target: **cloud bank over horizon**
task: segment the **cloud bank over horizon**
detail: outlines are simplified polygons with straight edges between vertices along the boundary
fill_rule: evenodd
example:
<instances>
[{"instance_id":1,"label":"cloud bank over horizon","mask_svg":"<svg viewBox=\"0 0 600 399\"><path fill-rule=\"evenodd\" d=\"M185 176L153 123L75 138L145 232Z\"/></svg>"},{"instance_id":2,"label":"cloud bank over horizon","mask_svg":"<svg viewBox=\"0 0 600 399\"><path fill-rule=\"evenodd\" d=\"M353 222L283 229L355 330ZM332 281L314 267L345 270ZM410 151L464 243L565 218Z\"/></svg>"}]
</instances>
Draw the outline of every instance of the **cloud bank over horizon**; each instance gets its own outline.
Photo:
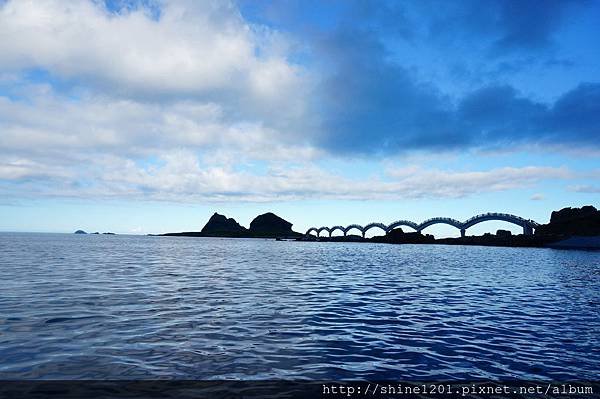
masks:
<instances>
[{"instance_id":1,"label":"cloud bank over horizon","mask_svg":"<svg viewBox=\"0 0 600 399\"><path fill-rule=\"evenodd\" d=\"M376 8L355 1L321 2L126 1L7 0L0 3L0 192L6 198L113 198L178 202L307 200L316 198L363 200L455 198L531 187L536 201L545 197L538 186L552 182L567 193L597 193L598 177L589 171L600 169L600 55L592 38L599 34L600 2L550 1L542 6L534 1L489 0L489 7L480 7L477 2L378 2ZM355 162L368 162L370 173L353 171Z\"/></svg>"}]
</instances>

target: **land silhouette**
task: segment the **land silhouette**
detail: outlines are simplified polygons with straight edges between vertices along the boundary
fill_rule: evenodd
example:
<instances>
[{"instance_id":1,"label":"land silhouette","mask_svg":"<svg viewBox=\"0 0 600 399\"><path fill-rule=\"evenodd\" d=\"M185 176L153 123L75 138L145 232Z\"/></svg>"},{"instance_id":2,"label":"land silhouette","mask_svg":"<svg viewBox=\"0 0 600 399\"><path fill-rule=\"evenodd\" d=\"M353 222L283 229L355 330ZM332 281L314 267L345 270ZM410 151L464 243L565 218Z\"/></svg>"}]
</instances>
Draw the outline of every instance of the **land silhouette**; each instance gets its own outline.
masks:
<instances>
[{"instance_id":1,"label":"land silhouette","mask_svg":"<svg viewBox=\"0 0 600 399\"><path fill-rule=\"evenodd\" d=\"M271 212L260 215L253 219L248 229L240 225L235 219L224 216L215 212L200 232L191 232L171 233L161 234L164 236L181 236L204 237L219 237L242 238L283 238L290 239L302 237L303 234L293 231L291 223Z\"/></svg>"},{"instance_id":2,"label":"land silhouette","mask_svg":"<svg viewBox=\"0 0 600 399\"><path fill-rule=\"evenodd\" d=\"M275 238L295 239L303 241L340 242L371 242L395 244L435 244L501 246L520 247L594 248L600 248L600 211L592 206L585 206L581 208L566 208L552 212L549 223L538 226L533 235L519 234L515 235L507 230L497 230L495 234L487 233L481 236L471 236L437 239L432 235L419 232L405 232L399 227L388 232L384 235L367 238L357 235L321 237L299 233L292 230L292 223L270 212L257 216L250 224L250 229L240 225L236 220L217 213L213 214L201 231L195 232L165 233L160 235L167 236L254 238Z\"/></svg>"},{"instance_id":3,"label":"land silhouette","mask_svg":"<svg viewBox=\"0 0 600 399\"><path fill-rule=\"evenodd\" d=\"M514 234L507 230L497 230L495 234L489 233L479 236L470 235L453 238L441 238L437 239L432 235L419 232L406 232L400 227L388 231L383 235L366 238L362 236L349 234L342 236L321 237L297 232L292 229L292 223L270 212L259 215L253 219L248 229L241 225L234 219L215 212L200 231L193 231L157 234L161 236L214 237L233 238L260 238L293 239L301 241L340 242L370 242L396 244L435 244L528 247L581 248L600 249L600 211L591 205L578 208L567 207L551 213L550 221L546 224L537 225L534 234ZM74 234L88 234L82 230L77 230Z\"/></svg>"}]
</instances>

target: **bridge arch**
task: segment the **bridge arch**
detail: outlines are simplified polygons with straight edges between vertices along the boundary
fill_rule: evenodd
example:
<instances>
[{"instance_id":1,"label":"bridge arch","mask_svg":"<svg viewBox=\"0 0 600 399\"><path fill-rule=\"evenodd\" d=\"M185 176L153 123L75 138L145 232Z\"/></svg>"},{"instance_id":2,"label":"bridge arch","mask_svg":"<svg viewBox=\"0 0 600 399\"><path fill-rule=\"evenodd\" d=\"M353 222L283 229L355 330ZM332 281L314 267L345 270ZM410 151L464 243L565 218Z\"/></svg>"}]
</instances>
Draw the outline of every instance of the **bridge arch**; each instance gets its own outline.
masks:
<instances>
[{"instance_id":1,"label":"bridge arch","mask_svg":"<svg viewBox=\"0 0 600 399\"><path fill-rule=\"evenodd\" d=\"M338 230L342 232L343 235L346 235L345 230L343 226L341 226L337 225L339 226L334 226L330 228L330 237L332 236L334 231Z\"/></svg>"},{"instance_id":2,"label":"bridge arch","mask_svg":"<svg viewBox=\"0 0 600 399\"><path fill-rule=\"evenodd\" d=\"M447 224L456 228L462 231L462 226L463 224L459 221L455 219L444 217L435 217L426 220L417 226L417 231L421 232L424 229L432 225L437 224Z\"/></svg>"},{"instance_id":3,"label":"bridge arch","mask_svg":"<svg viewBox=\"0 0 600 399\"><path fill-rule=\"evenodd\" d=\"M317 236L319 237L321 232L323 231L327 231L330 237L331 235L331 230L327 227L323 226L318 229L317 230Z\"/></svg>"},{"instance_id":4,"label":"bridge arch","mask_svg":"<svg viewBox=\"0 0 600 399\"><path fill-rule=\"evenodd\" d=\"M318 229L316 227L312 227L308 229L305 234L306 236L310 235L311 232L314 232L317 236L318 238Z\"/></svg>"},{"instance_id":5,"label":"bridge arch","mask_svg":"<svg viewBox=\"0 0 600 399\"><path fill-rule=\"evenodd\" d=\"M386 233L388 233L394 229L401 226L406 226L410 227L415 230L418 230L418 225L415 223L411 221L405 220L399 220L389 224L386 228Z\"/></svg>"},{"instance_id":6,"label":"bridge arch","mask_svg":"<svg viewBox=\"0 0 600 399\"><path fill-rule=\"evenodd\" d=\"M346 227L344 231L345 231L344 235L347 235L350 230L353 229L358 229L361 233L362 236L364 236L363 226L356 224L351 224Z\"/></svg>"},{"instance_id":7,"label":"bridge arch","mask_svg":"<svg viewBox=\"0 0 600 399\"><path fill-rule=\"evenodd\" d=\"M525 235L529 235L533 234L534 229L540 225L532 220L528 220L518 216L510 214L502 213L487 213L474 216L464 222L462 229L464 230L477 224L482 222L489 221L503 221L511 223L519 226L523 228L523 232Z\"/></svg>"},{"instance_id":8,"label":"bridge arch","mask_svg":"<svg viewBox=\"0 0 600 399\"><path fill-rule=\"evenodd\" d=\"M363 229L363 236L366 235L367 231L372 228L380 228L385 233L387 233L387 227L386 225L382 223L374 222L375 223L370 223L364 226Z\"/></svg>"}]
</instances>

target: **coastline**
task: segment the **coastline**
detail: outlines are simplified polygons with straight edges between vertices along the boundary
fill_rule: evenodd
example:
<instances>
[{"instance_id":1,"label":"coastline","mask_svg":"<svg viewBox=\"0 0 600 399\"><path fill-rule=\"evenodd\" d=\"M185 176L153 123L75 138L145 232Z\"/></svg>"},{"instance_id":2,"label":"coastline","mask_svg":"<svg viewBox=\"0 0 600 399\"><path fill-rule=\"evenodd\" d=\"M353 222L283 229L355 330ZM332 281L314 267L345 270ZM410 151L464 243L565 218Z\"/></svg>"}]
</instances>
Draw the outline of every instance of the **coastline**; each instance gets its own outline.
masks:
<instances>
[{"instance_id":1,"label":"coastline","mask_svg":"<svg viewBox=\"0 0 600 399\"><path fill-rule=\"evenodd\" d=\"M420 236L424 239L408 239L404 241L399 240L395 241L390 240L385 236L379 236L368 238L363 238L359 236L335 237L308 238L304 237L298 241L317 242L337 242L360 243L379 243L397 245L407 244L428 245L452 245L475 246L509 247L520 248L541 248L589 250L600 250L600 236L547 237L525 236L521 235L513 236L509 239L492 235L485 235L481 236L470 236L464 237L436 239L430 236ZM407 233L407 235L415 235L418 233Z\"/></svg>"},{"instance_id":2,"label":"coastline","mask_svg":"<svg viewBox=\"0 0 600 399\"><path fill-rule=\"evenodd\" d=\"M600 250L600 236L541 237L518 235L508 237L499 237L489 234L481 236L472 236L436 239L429 235L420 235L422 239L415 238L418 233L405 233L405 235L414 238L401 241L393 241L384 236L378 236L367 238L354 235L347 236L321 237L317 238L313 236L308 237L304 235L294 236L279 236L274 234L256 235L241 234L237 235L218 234L207 234L199 232L179 232L181 233L147 234L147 236L160 237L185 237L239 239L267 239L281 241L316 242L366 243L374 243L396 245L408 244L429 245L443 245L497 247L532 248L546 248L570 250Z\"/></svg>"}]
</instances>

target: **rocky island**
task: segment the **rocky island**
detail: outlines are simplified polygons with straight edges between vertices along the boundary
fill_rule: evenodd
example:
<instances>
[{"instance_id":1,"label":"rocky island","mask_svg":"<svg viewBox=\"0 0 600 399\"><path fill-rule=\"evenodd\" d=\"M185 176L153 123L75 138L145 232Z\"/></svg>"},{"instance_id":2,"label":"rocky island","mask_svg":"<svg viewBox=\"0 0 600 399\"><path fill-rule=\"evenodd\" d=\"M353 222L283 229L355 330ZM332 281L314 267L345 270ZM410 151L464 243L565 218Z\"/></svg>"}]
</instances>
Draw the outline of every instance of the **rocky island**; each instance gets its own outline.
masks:
<instances>
[{"instance_id":1,"label":"rocky island","mask_svg":"<svg viewBox=\"0 0 600 399\"><path fill-rule=\"evenodd\" d=\"M255 237L276 237L293 238L302 236L302 234L294 232L292 229L292 223L291 223L272 213L269 212L258 216L251 221L249 232Z\"/></svg>"},{"instance_id":2,"label":"rocky island","mask_svg":"<svg viewBox=\"0 0 600 399\"><path fill-rule=\"evenodd\" d=\"M167 233L162 236L179 236L202 237L218 237L241 238L299 238L303 234L292 231L292 224L284 219L270 212L258 216L251 221L249 230L241 225L234 219L225 216L215 212L208 221L201 231L196 232Z\"/></svg>"},{"instance_id":3,"label":"rocky island","mask_svg":"<svg viewBox=\"0 0 600 399\"><path fill-rule=\"evenodd\" d=\"M93 232L95 233L90 233L90 235L101 235L99 234L106 235L116 235L116 233L108 232L101 233L97 232ZM85 235L89 234L86 231L82 230L78 230L73 233L75 234L80 234Z\"/></svg>"}]
</instances>

